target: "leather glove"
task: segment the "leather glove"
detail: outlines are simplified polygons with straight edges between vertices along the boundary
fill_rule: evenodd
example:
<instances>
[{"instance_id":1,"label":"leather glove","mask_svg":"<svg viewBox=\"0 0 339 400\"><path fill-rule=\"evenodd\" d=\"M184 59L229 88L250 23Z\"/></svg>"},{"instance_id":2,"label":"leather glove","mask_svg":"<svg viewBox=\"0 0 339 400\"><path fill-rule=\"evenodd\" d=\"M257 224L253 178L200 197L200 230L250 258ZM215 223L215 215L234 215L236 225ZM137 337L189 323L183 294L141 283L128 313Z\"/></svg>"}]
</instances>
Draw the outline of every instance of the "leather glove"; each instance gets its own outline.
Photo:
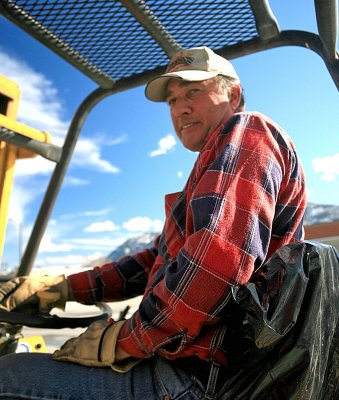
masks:
<instances>
[{"instance_id":1,"label":"leather glove","mask_svg":"<svg viewBox=\"0 0 339 400\"><path fill-rule=\"evenodd\" d=\"M63 274L59 276L50 276L32 277L28 276L18 277L5 283L0 286L0 308L10 311L26 312L31 314L39 312L49 312L52 308L56 307L64 309L66 301L69 300L69 292L67 280Z\"/></svg>"},{"instance_id":2,"label":"leather glove","mask_svg":"<svg viewBox=\"0 0 339 400\"><path fill-rule=\"evenodd\" d=\"M141 360L131 357L118 363L115 363L115 356L117 339L121 328L125 321L121 320L114 323L108 322L103 320L99 320L89 325L88 329L78 337L70 339L62 346L60 350L56 350L53 355L53 359L60 361L65 361L72 362L86 366L99 367L110 367L119 372L126 372Z\"/></svg>"}]
</instances>

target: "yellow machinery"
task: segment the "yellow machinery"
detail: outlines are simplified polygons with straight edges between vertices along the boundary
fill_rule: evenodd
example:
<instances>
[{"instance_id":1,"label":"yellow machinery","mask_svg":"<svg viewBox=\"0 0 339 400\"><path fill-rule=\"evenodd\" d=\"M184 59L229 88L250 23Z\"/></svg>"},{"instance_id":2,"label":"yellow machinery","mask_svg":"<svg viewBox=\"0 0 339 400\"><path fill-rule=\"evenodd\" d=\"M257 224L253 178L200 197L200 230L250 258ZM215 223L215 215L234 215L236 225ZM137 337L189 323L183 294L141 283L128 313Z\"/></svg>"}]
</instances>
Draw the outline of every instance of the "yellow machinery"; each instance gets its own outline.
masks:
<instances>
[{"instance_id":1,"label":"yellow machinery","mask_svg":"<svg viewBox=\"0 0 339 400\"><path fill-rule=\"evenodd\" d=\"M0 259L1 261L6 232L9 203L13 184L15 164L17 159L36 157L37 153L29 149L28 142L32 140L44 143L50 143L50 134L38 130L16 121L20 97L20 90L17 84L0 74L0 128L1 132L0 141ZM17 352L46 352L46 345L42 336L38 335L25 338L18 338ZM16 144L12 144L15 140Z\"/></svg>"},{"instance_id":2,"label":"yellow machinery","mask_svg":"<svg viewBox=\"0 0 339 400\"><path fill-rule=\"evenodd\" d=\"M19 339L18 344L16 351L17 352L35 352L46 353L47 351L47 347L43 337L44 336L38 335L34 336L26 337Z\"/></svg>"},{"instance_id":3,"label":"yellow machinery","mask_svg":"<svg viewBox=\"0 0 339 400\"><path fill-rule=\"evenodd\" d=\"M20 97L20 90L17 84L0 74L0 127L1 131L0 142L0 259L1 261L3 249L7 224L8 207L13 184L15 164L17 159L34 157L38 154L33 151L20 146L20 142L27 143L32 139L44 143L50 143L50 138L49 134L35 129L16 121ZM16 136L17 145L11 143ZM5 138L9 141L1 140Z\"/></svg>"}]
</instances>

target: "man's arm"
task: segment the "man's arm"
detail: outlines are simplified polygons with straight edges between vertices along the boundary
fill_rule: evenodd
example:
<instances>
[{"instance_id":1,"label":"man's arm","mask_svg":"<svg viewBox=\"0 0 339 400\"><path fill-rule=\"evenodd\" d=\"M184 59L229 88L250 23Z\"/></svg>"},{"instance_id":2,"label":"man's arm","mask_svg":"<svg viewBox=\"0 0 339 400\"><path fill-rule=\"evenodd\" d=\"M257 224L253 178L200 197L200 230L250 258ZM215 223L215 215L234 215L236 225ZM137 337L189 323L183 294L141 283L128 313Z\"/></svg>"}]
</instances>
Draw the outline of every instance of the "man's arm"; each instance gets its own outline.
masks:
<instances>
[{"instance_id":1,"label":"man's arm","mask_svg":"<svg viewBox=\"0 0 339 400\"><path fill-rule=\"evenodd\" d=\"M156 239L152 248L143 250L131 256L124 257L119 260L102 265L91 270L69 275L68 279L72 295L75 301L85 304L92 304L99 301L116 301L131 298L143 294L148 280L148 276L157 255L157 247L158 239Z\"/></svg>"}]
</instances>

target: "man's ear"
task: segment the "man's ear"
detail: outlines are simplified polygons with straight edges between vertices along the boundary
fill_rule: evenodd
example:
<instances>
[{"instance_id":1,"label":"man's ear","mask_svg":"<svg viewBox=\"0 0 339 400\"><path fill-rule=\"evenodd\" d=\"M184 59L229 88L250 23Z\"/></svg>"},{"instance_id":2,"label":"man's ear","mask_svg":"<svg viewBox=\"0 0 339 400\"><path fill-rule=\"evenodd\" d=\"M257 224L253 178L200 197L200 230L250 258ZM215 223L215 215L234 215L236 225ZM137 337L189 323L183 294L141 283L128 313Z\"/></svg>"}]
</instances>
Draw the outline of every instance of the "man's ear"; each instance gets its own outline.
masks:
<instances>
[{"instance_id":1,"label":"man's ear","mask_svg":"<svg viewBox=\"0 0 339 400\"><path fill-rule=\"evenodd\" d=\"M237 112L239 106L241 101L242 93L242 89L240 85L241 84L236 84L231 86L229 93L229 102L234 112Z\"/></svg>"}]
</instances>

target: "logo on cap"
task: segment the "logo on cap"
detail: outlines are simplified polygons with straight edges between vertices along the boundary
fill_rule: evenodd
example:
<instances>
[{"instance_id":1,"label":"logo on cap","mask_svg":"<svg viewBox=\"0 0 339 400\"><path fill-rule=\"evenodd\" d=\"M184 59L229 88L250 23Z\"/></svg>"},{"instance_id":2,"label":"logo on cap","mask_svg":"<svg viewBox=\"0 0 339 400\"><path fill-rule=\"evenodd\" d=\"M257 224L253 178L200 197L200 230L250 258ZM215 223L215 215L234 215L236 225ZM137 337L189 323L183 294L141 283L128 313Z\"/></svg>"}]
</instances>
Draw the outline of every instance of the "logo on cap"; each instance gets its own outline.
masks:
<instances>
[{"instance_id":1,"label":"logo on cap","mask_svg":"<svg viewBox=\"0 0 339 400\"><path fill-rule=\"evenodd\" d=\"M167 68L166 72L168 73L173 72L176 70L180 69L181 67L185 67L193 63L194 62L194 58L189 56L185 56L179 55L178 57L171 61Z\"/></svg>"}]
</instances>

